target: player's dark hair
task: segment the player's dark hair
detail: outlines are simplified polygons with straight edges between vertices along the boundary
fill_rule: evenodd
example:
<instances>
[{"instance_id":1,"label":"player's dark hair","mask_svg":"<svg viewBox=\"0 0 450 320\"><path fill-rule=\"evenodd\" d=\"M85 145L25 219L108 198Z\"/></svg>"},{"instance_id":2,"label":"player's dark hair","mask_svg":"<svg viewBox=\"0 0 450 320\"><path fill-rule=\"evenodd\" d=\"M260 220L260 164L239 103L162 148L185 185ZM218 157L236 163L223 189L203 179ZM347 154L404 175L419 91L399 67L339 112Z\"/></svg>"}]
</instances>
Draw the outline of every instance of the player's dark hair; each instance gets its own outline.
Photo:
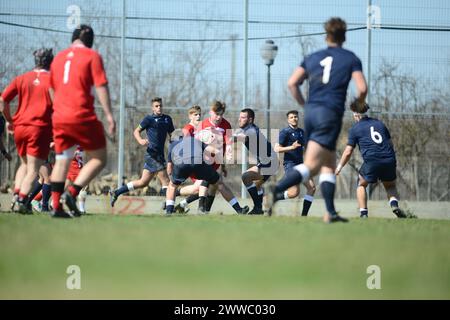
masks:
<instances>
[{"instance_id":1,"label":"player's dark hair","mask_svg":"<svg viewBox=\"0 0 450 320\"><path fill-rule=\"evenodd\" d=\"M72 38L72 42L78 39L88 48L92 48L94 40L94 32L92 28L88 25L83 24L79 26L73 31Z\"/></svg>"},{"instance_id":2,"label":"player's dark hair","mask_svg":"<svg viewBox=\"0 0 450 320\"><path fill-rule=\"evenodd\" d=\"M152 103L156 102L162 103L162 98L158 97L154 97L153 99L152 97L151 103L154 104Z\"/></svg>"},{"instance_id":3,"label":"player's dark hair","mask_svg":"<svg viewBox=\"0 0 450 320\"><path fill-rule=\"evenodd\" d=\"M286 113L286 117L289 117L290 114L293 114L298 116L298 111L296 110L291 110Z\"/></svg>"},{"instance_id":4,"label":"player's dark hair","mask_svg":"<svg viewBox=\"0 0 450 320\"><path fill-rule=\"evenodd\" d=\"M338 17L333 17L329 19L329 20L325 22L324 27L325 30L327 35L327 39L334 43L341 44L346 41L346 36L345 36L347 28L346 22L342 19Z\"/></svg>"},{"instance_id":5,"label":"player's dark hair","mask_svg":"<svg viewBox=\"0 0 450 320\"><path fill-rule=\"evenodd\" d=\"M243 113L247 113L247 115L248 117L253 119L253 120L255 119L255 115L254 111L250 108L246 108L244 109L243 109L239 112Z\"/></svg>"},{"instance_id":6,"label":"player's dark hair","mask_svg":"<svg viewBox=\"0 0 450 320\"><path fill-rule=\"evenodd\" d=\"M35 60L35 66L38 68L42 68L48 70L50 69L50 66L53 60L54 56L51 48L47 49L48 48L41 48L37 50L33 52L33 53Z\"/></svg>"}]
</instances>

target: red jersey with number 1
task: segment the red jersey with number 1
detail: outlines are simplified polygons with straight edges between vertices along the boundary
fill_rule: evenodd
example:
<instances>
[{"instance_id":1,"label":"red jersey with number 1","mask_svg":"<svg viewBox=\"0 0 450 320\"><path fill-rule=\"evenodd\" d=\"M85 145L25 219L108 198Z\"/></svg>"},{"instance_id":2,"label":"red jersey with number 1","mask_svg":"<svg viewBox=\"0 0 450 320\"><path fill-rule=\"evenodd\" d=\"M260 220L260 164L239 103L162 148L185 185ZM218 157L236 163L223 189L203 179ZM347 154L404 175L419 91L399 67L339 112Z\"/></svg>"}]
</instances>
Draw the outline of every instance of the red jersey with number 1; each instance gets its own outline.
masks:
<instances>
[{"instance_id":1,"label":"red jersey with number 1","mask_svg":"<svg viewBox=\"0 0 450 320\"><path fill-rule=\"evenodd\" d=\"M98 120L97 119L94 109L94 97L92 93L93 86L97 87L105 85L108 83L101 56L94 50L80 44L76 44L57 54L52 63L51 68L51 79L50 84L55 92L53 104L54 113L53 114L53 123L78 123Z\"/></svg>"}]
</instances>

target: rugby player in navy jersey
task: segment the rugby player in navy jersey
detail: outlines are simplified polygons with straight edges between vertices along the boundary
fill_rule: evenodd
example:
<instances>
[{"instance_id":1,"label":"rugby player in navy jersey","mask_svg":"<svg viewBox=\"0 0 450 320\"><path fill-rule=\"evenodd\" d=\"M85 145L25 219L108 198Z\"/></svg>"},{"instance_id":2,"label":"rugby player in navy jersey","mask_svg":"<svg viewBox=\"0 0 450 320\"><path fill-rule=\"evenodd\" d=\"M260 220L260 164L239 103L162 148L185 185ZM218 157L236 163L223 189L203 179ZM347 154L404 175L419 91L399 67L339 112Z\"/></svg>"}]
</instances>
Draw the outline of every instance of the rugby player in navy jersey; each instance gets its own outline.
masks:
<instances>
[{"instance_id":1,"label":"rugby player in navy jersey","mask_svg":"<svg viewBox=\"0 0 450 320\"><path fill-rule=\"evenodd\" d=\"M166 214L171 215L175 210L175 200L177 193L177 188L189 177L193 175L200 180L203 180L203 184L206 188L200 191L200 197L206 197L207 187L217 185L217 188L224 198L233 208L237 214L247 214L249 210L248 206L241 207L238 201L229 188L223 181L222 177L216 170L214 163L214 154L221 152L220 148L215 148L212 139L208 145L206 145L196 138L189 135L182 137L180 140L172 142L169 147L169 152L168 159L171 169L170 181L166 197ZM198 211L203 215L207 212Z\"/></svg>"},{"instance_id":2,"label":"rugby player in navy jersey","mask_svg":"<svg viewBox=\"0 0 450 320\"><path fill-rule=\"evenodd\" d=\"M368 218L368 213L367 198L366 189L369 183L374 183L381 181L386 191L390 206L394 214L400 218L414 217L413 215L404 213L399 207L399 197L396 185L396 157L389 131L382 121L369 117L365 114L368 108L358 111L354 110L353 116L356 123L349 131L348 142L340 161L336 169L336 175L338 175L342 169L348 162L356 145L358 145L364 162L360 168L357 191L357 198L360 210L360 218Z\"/></svg>"},{"instance_id":3,"label":"rugby player in navy jersey","mask_svg":"<svg viewBox=\"0 0 450 320\"><path fill-rule=\"evenodd\" d=\"M256 164L243 173L242 180L248 191L254 203L254 208L248 214L263 214L263 210L262 206L264 193L261 186L265 182L273 175L277 173L278 167L278 159L276 154L270 143L260 130L254 123L255 114L253 110L249 108L241 110L239 117L239 126L241 130L234 135L243 141L245 146L248 150L250 155L256 158Z\"/></svg>"},{"instance_id":4,"label":"rugby player in navy jersey","mask_svg":"<svg viewBox=\"0 0 450 320\"><path fill-rule=\"evenodd\" d=\"M169 180L166 170L166 163L164 155L164 147L167 137L175 130L173 125L172 118L162 112L163 106L161 98L157 97L152 99L152 108L153 114L146 116L134 131L134 137L141 146L147 146L145 158L144 168L140 179L128 183L115 190L110 192L111 201L110 201L112 208L120 195L148 185L152 178L157 174L162 186L162 195L165 196ZM141 132L145 130L148 138L141 138Z\"/></svg>"},{"instance_id":5,"label":"rugby player in navy jersey","mask_svg":"<svg viewBox=\"0 0 450 320\"><path fill-rule=\"evenodd\" d=\"M316 52L306 57L302 63L295 69L288 82L288 88L298 104L305 107L305 129L307 145L303 164L296 165L290 174L284 177L273 190L272 196L319 174L319 183L326 205L327 213L324 217L324 222L347 222L348 220L339 216L336 211L334 204L334 198L336 179L335 173L336 163L336 142L342 126L342 119L345 107L345 101L349 82L353 78L357 91L356 104L364 106L367 93L367 86L363 73L360 59L352 52L341 47L345 41L345 35L347 27L345 21L339 18L332 17L324 25L326 36L327 48ZM306 103L300 90L300 86L307 78L309 82L309 90L308 99Z\"/></svg>"},{"instance_id":6,"label":"rugby player in navy jersey","mask_svg":"<svg viewBox=\"0 0 450 320\"><path fill-rule=\"evenodd\" d=\"M288 123L288 126L280 131L278 142L275 146L275 151L279 153L284 153L284 158L283 163L285 174L287 176L294 166L303 163L303 151L305 144L304 131L298 125L299 118L297 110L291 110L286 114ZM303 202L302 216L307 216L314 198L315 189L315 185L312 179L303 182L303 183L307 190ZM284 192L275 195L277 202L278 200L291 199L297 197L300 191L299 185L294 185Z\"/></svg>"}]
</instances>

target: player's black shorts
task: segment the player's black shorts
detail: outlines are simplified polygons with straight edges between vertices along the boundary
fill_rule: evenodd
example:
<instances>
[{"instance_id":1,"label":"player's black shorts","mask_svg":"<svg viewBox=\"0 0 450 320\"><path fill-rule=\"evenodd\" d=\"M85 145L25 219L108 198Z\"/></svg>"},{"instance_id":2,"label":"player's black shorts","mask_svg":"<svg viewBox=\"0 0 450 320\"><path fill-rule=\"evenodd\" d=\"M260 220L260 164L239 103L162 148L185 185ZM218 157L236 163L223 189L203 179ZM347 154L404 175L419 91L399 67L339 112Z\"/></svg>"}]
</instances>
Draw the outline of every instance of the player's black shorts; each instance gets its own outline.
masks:
<instances>
[{"instance_id":1,"label":"player's black shorts","mask_svg":"<svg viewBox=\"0 0 450 320\"><path fill-rule=\"evenodd\" d=\"M296 166L304 162L297 162L299 163L293 162L284 162L283 164L285 173L286 173L292 169Z\"/></svg>"},{"instance_id":2,"label":"player's black shorts","mask_svg":"<svg viewBox=\"0 0 450 320\"><path fill-rule=\"evenodd\" d=\"M144 168L152 173L160 171L165 169L166 167L166 162L164 156L159 154L152 154L146 153L145 158Z\"/></svg>"},{"instance_id":3,"label":"player's black shorts","mask_svg":"<svg viewBox=\"0 0 450 320\"><path fill-rule=\"evenodd\" d=\"M333 110L333 109L316 105L306 105L305 110L305 118L304 120L306 141L312 140L318 143L322 146L331 151L336 150L336 142L342 127L342 116L338 110Z\"/></svg>"},{"instance_id":4,"label":"player's black shorts","mask_svg":"<svg viewBox=\"0 0 450 320\"><path fill-rule=\"evenodd\" d=\"M2 135L5 129L5 120L3 116L1 114L0 117L0 136Z\"/></svg>"},{"instance_id":5,"label":"player's black shorts","mask_svg":"<svg viewBox=\"0 0 450 320\"><path fill-rule=\"evenodd\" d=\"M264 164L260 162L255 165L260 169L260 173L263 177L263 181L266 182L271 176L276 174L277 168L271 168L273 167L273 163L272 161L268 162L270 163ZM268 174L265 174L266 173Z\"/></svg>"},{"instance_id":6,"label":"player's black shorts","mask_svg":"<svg viewBox=\"0 0 450 320\"><path fill-rule=\"evenodd\" d=\"M392 181L396 179L396 162L384 163L368 163L364 162L361 167L359 171L360 175L369 183L375 183L379 181L377 180L384 181Z\"/></svg>"},{"instance_id":7,"label":"player's black shorts","mask_svg":"<svg viewBox=\"0 0 450 320\"><path fill-rule=\"evenodd\" d=\"M209 165L205 163L200 164L186 164L174 165L172 174L170 178L175 185L179 185L185 181L189 177L193 175L199 180L204 180L212 184L217 183L220 178L219 173L214 169L212 165Z\"/></svg>"}]
</instances>

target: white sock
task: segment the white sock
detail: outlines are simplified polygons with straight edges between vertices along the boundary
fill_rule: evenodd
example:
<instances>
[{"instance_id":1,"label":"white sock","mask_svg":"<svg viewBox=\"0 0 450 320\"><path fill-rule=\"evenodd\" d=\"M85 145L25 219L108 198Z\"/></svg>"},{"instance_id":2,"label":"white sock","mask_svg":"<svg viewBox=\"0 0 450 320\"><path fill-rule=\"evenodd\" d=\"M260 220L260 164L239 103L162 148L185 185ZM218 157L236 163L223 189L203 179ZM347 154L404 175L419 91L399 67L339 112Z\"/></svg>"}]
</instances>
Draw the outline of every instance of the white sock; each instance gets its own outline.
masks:
<instances>
[{"instance_id":1,"label":"white sock","mask_svg":"<svg viewBox=\"0 0 450 320\"><path fill-rule=\"evenodd\" d=\"M170 206L170 205L174 206L175 205L175 201L173 200L166 200L166 206Z\"/></svg>"},{"instance_id":2,"label":"white sock","mask_svg":"<svg viewBox=\"0 0 450 320\"><path fill-rule=\"evenodd\" d=\"M184 199L180 202L180 206L183 208L185 208L188 204L186 199Z\"/></svg>"},{"instance_id":3,"label":"white sock","mask_svg":"<svg viewBox=\"0 0 450 320\"><path fill-rule=\"evenodd\" d=\"M134 189L133 183L132 182L128 182L130 183L127 183L127 187L129 191L133 191Z\"/></svg>"},{"instance_id":4,"label":"white sock","mask_svg":"<svg viewBox=\"0 0 450 320\"><path fill-rule=\"evenodd\" d=\"M287 190L286 190L283 195L284 195L284 199L289 199L288 192Z\"/></svg>"},{"instance_id":5,"label":"white sock","mask_svg":"<svg viewBox=\"0 0 450 320\"><path fill-rule=\"evenodd\" d=\"M309 179L310 175L310 171L308 167L302 163L303 164L301 164L294 166L294 169L298 171L302 176L302 181L307 181Z\"/></svg>"},{"instance_id":6,"label":"white sock","mask_svg":"<svg viewBox=\"0 0 450 320\"><path fill-rule=\"evenodd\" d=\"M83 201L79 201L79 210L83 212L85 212L85 202Z\"/></svg>"},{"instance_id":7,"label":"white sock","mask_svg":"<svg viewBox=\"0 0 450 320\"><path fill-rule=\"evenodd\" d=\"M313 202L314 198L313 196L309 195L305 195L304 198L304 200L311 202Z\"/></svg>"}]
</instances>

